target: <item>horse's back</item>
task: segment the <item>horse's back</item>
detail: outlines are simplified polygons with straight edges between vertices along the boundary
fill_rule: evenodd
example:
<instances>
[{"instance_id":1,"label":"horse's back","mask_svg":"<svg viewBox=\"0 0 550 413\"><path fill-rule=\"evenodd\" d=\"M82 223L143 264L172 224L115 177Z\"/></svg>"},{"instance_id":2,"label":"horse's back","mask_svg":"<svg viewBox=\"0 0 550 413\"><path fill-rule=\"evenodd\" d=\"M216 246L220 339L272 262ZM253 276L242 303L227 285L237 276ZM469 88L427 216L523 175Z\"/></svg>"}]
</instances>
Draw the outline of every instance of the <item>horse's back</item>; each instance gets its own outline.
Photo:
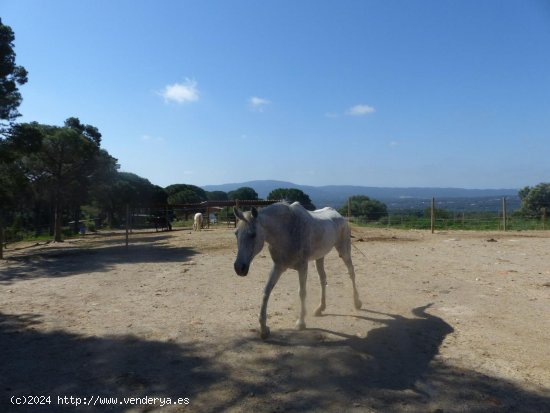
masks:
<instances>
[{"instance_id":1,"label":"horse's back","mask_svg":"<svg viewBox=\"0 0 550 413\"><path fill-rule=\"evenodd\" d=\"M307 211L299 203L294 203L290 207L296 215L300 216L300 220L303 220L304 238L307 254L309 259L317 259L323 257L334 247L340 252L346 248L346 244L350 242L350 230L347 221L334 208L328 207L312 211Z\"/></svg>"},{"instance_id":2,"label":"horse's back","mask_svg":"<svg viewBox=\"0 0 550 413\"><path fill-rule=\"evenodd\" d=\"M341 214L337 212L334 208L330 207L327 207L313 211L309 213L314 217L318 219L326 219L338 222L341 221L345 221Z\"/></svg>"}]
</instances>

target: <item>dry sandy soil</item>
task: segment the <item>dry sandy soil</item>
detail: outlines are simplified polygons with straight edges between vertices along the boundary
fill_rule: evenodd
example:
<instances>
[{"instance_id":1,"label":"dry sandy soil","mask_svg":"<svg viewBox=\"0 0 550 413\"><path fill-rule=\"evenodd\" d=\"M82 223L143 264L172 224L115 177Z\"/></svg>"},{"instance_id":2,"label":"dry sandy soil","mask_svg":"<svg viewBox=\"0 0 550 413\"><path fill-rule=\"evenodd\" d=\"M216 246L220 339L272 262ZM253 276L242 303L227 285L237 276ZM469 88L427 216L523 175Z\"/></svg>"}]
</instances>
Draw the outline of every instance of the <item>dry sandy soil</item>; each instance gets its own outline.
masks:
<instances>
[{"instance_id":1,"label":"dry sandy soil","mask_svg":"<svg viewBox=\"0 0 550 413\"><path fill-rule=\"evenodd\" d=\"M195 233L186 230L132 234L127 250L121 233L89 235L59 244L10 246L0 264L0 412L112 411L117 412L165 411L170 412L271 412L294 411L337 412L550 412L550 232L438 232L353 229L353 255L363 309L354 311L350 283L344 266L334 251L326 259L328 278L326 315L317 318L311 315L319 300L319 283L313 263L309 272L307 330L293 330L299 307L297 273L286 272L274 290L268 310L271 337L263 342L258 336L258 314L262 291L271 262L266 249L256 258L247 277L237 277L232 270L236 247L232 229L222 228ZM188 398L188 405L140 405L124 402L123 397ZM50 404L16 406L10 403L11 396L50 395ZM58 396L78 397L97 406L58 406ZM99 407L99 397L119 397L115 406Z\"/></svg>"}]
</instances>

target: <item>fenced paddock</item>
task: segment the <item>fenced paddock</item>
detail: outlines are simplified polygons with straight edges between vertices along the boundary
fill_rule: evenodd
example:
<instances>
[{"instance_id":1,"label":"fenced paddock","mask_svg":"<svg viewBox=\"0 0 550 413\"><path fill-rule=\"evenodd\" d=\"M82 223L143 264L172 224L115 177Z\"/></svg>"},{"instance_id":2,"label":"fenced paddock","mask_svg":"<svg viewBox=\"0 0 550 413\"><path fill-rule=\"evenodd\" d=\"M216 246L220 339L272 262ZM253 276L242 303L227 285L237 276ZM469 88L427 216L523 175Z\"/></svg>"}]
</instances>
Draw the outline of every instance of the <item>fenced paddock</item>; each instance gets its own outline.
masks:
<instances>
[{"instance_id":1,"label":"fenced paddock","mask_svg":"<svg viewBox=\"0 0 550 413\"><path fill-rule=\"evenodd\" d=\"M493 205L488 210L460 210L446 209L446 206L452 205L453 201L437 201L433 197L430 203L426 200L420 203L424 205L424 209L391 209L385 213L370 213L366 216L352 214L349 205L347 216L350 221L359 225L382 228L416 229L445 230L453 229L458 230L544 230L548 229L548 218L547 209L543 208L539 214L532 213L527 214L519 209L519 205L515 203L515 210L510 210L507 199L503 197L500 201L500 209L494 209L494 200L491 200Z\"/></svg>"},{"instance_id":2,"label":"fenced paddock","mask_svg":"<svg viewBox=\"0 0 550 413\"><path fill-rule=\"evenodd\" d=\"M127 204L124 211L118 211L107 216L92 216L70 221L66 216L61 226L64 239L95 232L102 229L114 230L123 229L126 233L126 245L129 241L129 235L137 231L143 232L149 230L157 232L166 230L170 231L175 227L180 229L193 228L193 215L198 212L203 213L204 218L203 227L210 228L211 225L215 227L221 224L228 226L236 226L232 207L237 206L246 208L266 206L279 201L271 200L228 200L224 201L207 201L196 203L150 206L146 207ZM39 244L53 240L53 220L47 225L38 226L33 224L27 215L24 220L19 211L10 211L10 224L6 227L4 221L0 219L0 259L3 258L4 249L10 244L24 240L34 241Z\"/></svg>"},{"instance_id":3,"label":"fenced paddock","mask_svg":"<svg viewBox=\"0 0 550 413\"><path fill-rule=\"evenodd\" d=\"M434 230L456 230L489 231L496 230L500 231L507 230L515 231L528 230L545 230L550 229L547 218L543 215L538 216L534 215L510 215L504 218L501 212L468 213L448 211L444 216L436 215L434 222ZM413 229L431 229L432 221L430 216L426 216L421 213L406 213L399 211L391 211L386 215L380 215L376 217L368 218L357 216L351 216L350 221L358 225L376 228Z\"/></svg>"},{"instance_id":4,"label":"fenced paddock","mask_svg":"<svg viewBox=\"0 0 550 413\"><path fill-rule=\"evenodd\" d=\"M135 232L127 249L124 244L124 231L90 234L58 244L37 245L14 244L0 265L0 411L32 411L9 404L11 395L139 397L189 398L189 406L168 405L158 410L172 412L272 411L445 412L472 411L538 412L550 410L550 357L546 349L550 338L548 307L550 299L550 269L546 263L550 242L547 231L502 232L405 230L353 227L353 253L363 310L355 311L349 295L349 280L335 252L328 255L325 265L328 276L326 315L317 319L311 314L318 303L319 286L313 264L309 269L307 330L293 330L299 307L297 274L286 272L273 292L269 312L272 336L265 342L258 338L257 319L262 291L271 262L266 250L256 258L247 277L236 277L232 267L236 249L233 230L222 226L196 234L186 230ZM155 410L152 406L130 406L123 403L109 407L114 412ZM39 411L61 411L54 402ZM91 411L81 406L73 411Z\"/></svg>"}]
</instances>

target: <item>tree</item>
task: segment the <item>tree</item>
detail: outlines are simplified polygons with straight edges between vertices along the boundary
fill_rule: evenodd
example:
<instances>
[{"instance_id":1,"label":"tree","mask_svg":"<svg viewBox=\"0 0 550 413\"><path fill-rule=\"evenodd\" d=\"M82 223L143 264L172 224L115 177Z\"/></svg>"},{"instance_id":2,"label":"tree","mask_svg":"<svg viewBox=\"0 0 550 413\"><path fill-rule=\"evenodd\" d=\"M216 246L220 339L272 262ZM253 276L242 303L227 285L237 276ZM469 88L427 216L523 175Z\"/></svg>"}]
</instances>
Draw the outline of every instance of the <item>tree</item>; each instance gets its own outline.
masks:
<instances>
[{"instance_id":1,"label":"tree","mask_svg":"<svg viewBox=\"0 0 550 413\"><path fill-rule=\"evenodd\" d=\"M194 185L184 184L174 184L165 188L165 190L168 195L167 202L171 205L178 204L195 203L199 203L207 200L207 193L201 188Z\"/></svg>"},{"instance_id":2,"label":"tree","mask_svg":"<svg viewBox=\"0 0 550 413\"><path fill-rule=\"evenodd\" d=\"M119 174L118 170L121 166L117 163L117 159L113 157L105 150L101 149L97 155L96 164L96 169L89 192L92 205L99 209L100 213L107 217L107 226L112 227L114 215L117 210L119 196L116 185L119 179Z\"/></svg>"},{"instance_id":3,"label":"tree","mask_svg":"<svg viewBox=\"0 0 550 413\"><path fill-rule=\"evenodd\" d=\"M232 200L256 200L258 199L258 195L256 191L252 188L250 187L241 187L233 191L228 192L228 198Z\"/></svg>"},{"instance_id":4,"label":"tree","mask_svg":"<svg viewBox=\"0 0 550 413\"><path fill-rule=\"evenodd\" d=\"M210 201L225 201L229 199L227 193L223 191L209 191L211 192L207 192L207 199Z\"/></svg>"},{"instance_id":5,"label":"tree","mask_svg":"<svg viewBox=\"0 0 550 413\"><path fill-rule=\"evenodd\" d=\"M267 197L268 200L284 200L290 203L299 202L305 209L310 210L314 210L316 209L311 200L310 197L301 190L294 188L279 188L270 192Z\"/></svg>"},{"instance_id":6,"label":"tree","mask_svg":"<svg viewBox=\"0 0 550 413\"><path fill-rule=\"evenodd\" d=\"M383 203L377 200L371 199L368 196L360 195L350 197L349 201L351 209L351 216L365 220L372 221L376 221L388 215L387 210L387 206ZM343 215L348 215L348 205L346 204L339 209L339 212Z\"/></svg>"},{"instance_id":7,"label":"tree","mask_svg":"<svg viewBox=\"0 0 550 413\"><path fill-rule=\"evenodd\" d=\"M13 147L4 144L8 130L4 121L9 125L19 116L18 108L22 100L21 94L19 93L18 86L27 83L27 72L24 67L16 65L15 58L14 44L15 36L12 30L9 26L3 24L0 17L0 147L0 171L0 201L3 208L8 204L7 200L12 201L16 198L12 195L18 193L18 191L13 192L13 188L10 189L10 184L15 184L14 177L22 177L9 168L8 161L9 153L14 154ZM3 219L4 212L0 209L0 243L3 243ZM2 258L2 245L0 245L0 258ZM20 187L16 183L15 188Z\"/></svg>"},{"instance_id":8,"label":"tree","mask_svg":"<svg viewBox=\"0 0 550 413\"><path fill-rule=\"evenodd\" d=\"M118 194L120 208L125 205L128 204L134 207L150 207L156 193L155 186L147 179L130 172L119 172L115 187Z\"/></svg>"},{"instance_id":9,"label":"tree","mask_svg":"<svg viewBox=\"0 0 550 413\"><path fill-rule=\"evenodd\" d=\"M85 199L90 183L90 179L93 175L96 157L99 152L99 146L95 141L82 134L78 130L68 127L60 127L34 124L30 125L37 128L42 134L42 145L40 151L32 154L24 159L28 179L40 190L45 190L53 206L54 212L54 240L57 242L61 241L61 224L63 207L73 205L80 205Z\"/></svg>"},{"instance_id":10,"label":"tree","mask_svg":"<svg viewBox=\"0 0 550 413\"><path fill-rule=\"evenodd\" d=\"M151 197L151 200L152 206L158 207L162 206L166 206L167 202L168 195L165 190L161 187L156 185L153 185Z\"/></svg>"},{"instance_id":11,"label":"tree","mask_svg":"<svg viewBox=\"0 0 550 413\"><path fill-rule=\"evenodd\" d=\"M526 187L520 190L518 194L522 202L521 211L526 214L531 214L540 215L544 207L548 211L550 211L550 183L541 183L534 187Z\"/></svg>"},{"instance_id":12,"label":"tree","mask_svg":"<svg viewBox=\"0 0 550 413\"><path fill-rule=\"evenodd\" d=\"M77 131L78 132L87 139L94 142L98 146L100 146L101 140L102 135L96 127L90 125L82 124L78 118L74 117L69 117L65 122L65 127L67 127Z\"/></svg>"},{"instance_id":13,"label":"tree","mask_svg":"<svg viewBox=\"0 0 550 413\"><path fill-rule=\"evenodd\" d=\"M15 59L14 44L15 37L11 27L4 25L0 17L0 121L6 121L9 123L13 122L20 114L17 110L22 100L21 94L19 93L18 86L26 83L28 73L24 67L16 65Z\"/></svg>"},{"instance_id":14,"label":"tree","mask_svg":"<svg viewBox=\"0 0 550 413\"><path fill-rule=\"evenodd\" d=\"M133 208L158 206L164 204L166 197L164 189L154 185L147 179L130 172L117 172L118 166L115 159L111 157L103 160L104 164L111 170L106 174L105 181L92 187L92 197L94 205L101 211L101 215L107 219L107 226L111 227L119 223L126 215L126 207L127 205Z\"/></svg>"},{"instance_id":15,"label":"tree","mask_svg":"<svg viewBox=\"0 0 550 413\"><path fill-rule=\"evenodd\" d=\"M41 143L41 136L39 132L36 128L20 125L10 128L5 140L0 140L0 258L2 258L2 251L4 236L4 226L8 219L13 217L13 213L11 213L15 206L22 207L30 196L29 183L22 165L21 159L39 150Z\"/></svg>"},{"instance_id":16,"label":"tree","mask_svg":"<svg viewBox=\"0 0 550 413\"><path fill-rule=\"evenodd\" d=\"M42 136L37 126L26 124L12 126L7 134L5 139L0 141L0 204L4 206L16 202L17 195L25 189L27 181L21 162L22 158L40 150Z\"/></svg>"}]
</instances>

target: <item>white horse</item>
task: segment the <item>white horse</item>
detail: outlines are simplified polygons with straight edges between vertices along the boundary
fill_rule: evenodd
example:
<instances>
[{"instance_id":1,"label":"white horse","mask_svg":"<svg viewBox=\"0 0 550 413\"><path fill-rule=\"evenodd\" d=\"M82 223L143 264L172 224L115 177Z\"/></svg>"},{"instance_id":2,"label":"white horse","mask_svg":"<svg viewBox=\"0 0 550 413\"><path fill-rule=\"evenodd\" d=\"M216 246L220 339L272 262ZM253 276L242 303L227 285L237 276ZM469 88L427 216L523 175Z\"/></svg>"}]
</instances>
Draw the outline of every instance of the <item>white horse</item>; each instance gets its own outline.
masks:
<instances>
[{"instance_id":1,"label":"white horse","mask_svg":"<svg viewBox=\"0 0 550 413\"><path fill-rule=\"evenodd\" d=\"M199 231L202 229L203 221L203 217L202 213L199 212L194 215L194 219L193 228L194 231Z\"/></svg>"},{"instance_id":2,"label":"white horse","mask_svg":"<svg viewBox=\"0 0 550 413\"><path fill-rule=\"evenodd\" d=\"M301 312L296 324L298 329L305 329L305 305L308 262L315 259L321 286L321 296L320 303L314 314L319 317L326 308L325 296L326 274L324 267L324 258L334 246L346 265L352 282L354 303L356 310L362 306L355 283L355 274L351 256L351 231L345 219L333 208L324 208L310 213L296 201L291 205L284 203L276 203L258 211L254 208L249 212L243 212L234 207L234 213L238 220L236 233L238 248L237 256L234 265L235 272L240 276L246 276L253 258L262 250L265 241L268 245L273 264L265 289L259 318L260 326L260 334L263 339L269 337L270 331L266 323L267 317L267 306L270 294L283 272L290 268L299 271L299 293L301 301Z\"/></svg>"}]
</instances>

